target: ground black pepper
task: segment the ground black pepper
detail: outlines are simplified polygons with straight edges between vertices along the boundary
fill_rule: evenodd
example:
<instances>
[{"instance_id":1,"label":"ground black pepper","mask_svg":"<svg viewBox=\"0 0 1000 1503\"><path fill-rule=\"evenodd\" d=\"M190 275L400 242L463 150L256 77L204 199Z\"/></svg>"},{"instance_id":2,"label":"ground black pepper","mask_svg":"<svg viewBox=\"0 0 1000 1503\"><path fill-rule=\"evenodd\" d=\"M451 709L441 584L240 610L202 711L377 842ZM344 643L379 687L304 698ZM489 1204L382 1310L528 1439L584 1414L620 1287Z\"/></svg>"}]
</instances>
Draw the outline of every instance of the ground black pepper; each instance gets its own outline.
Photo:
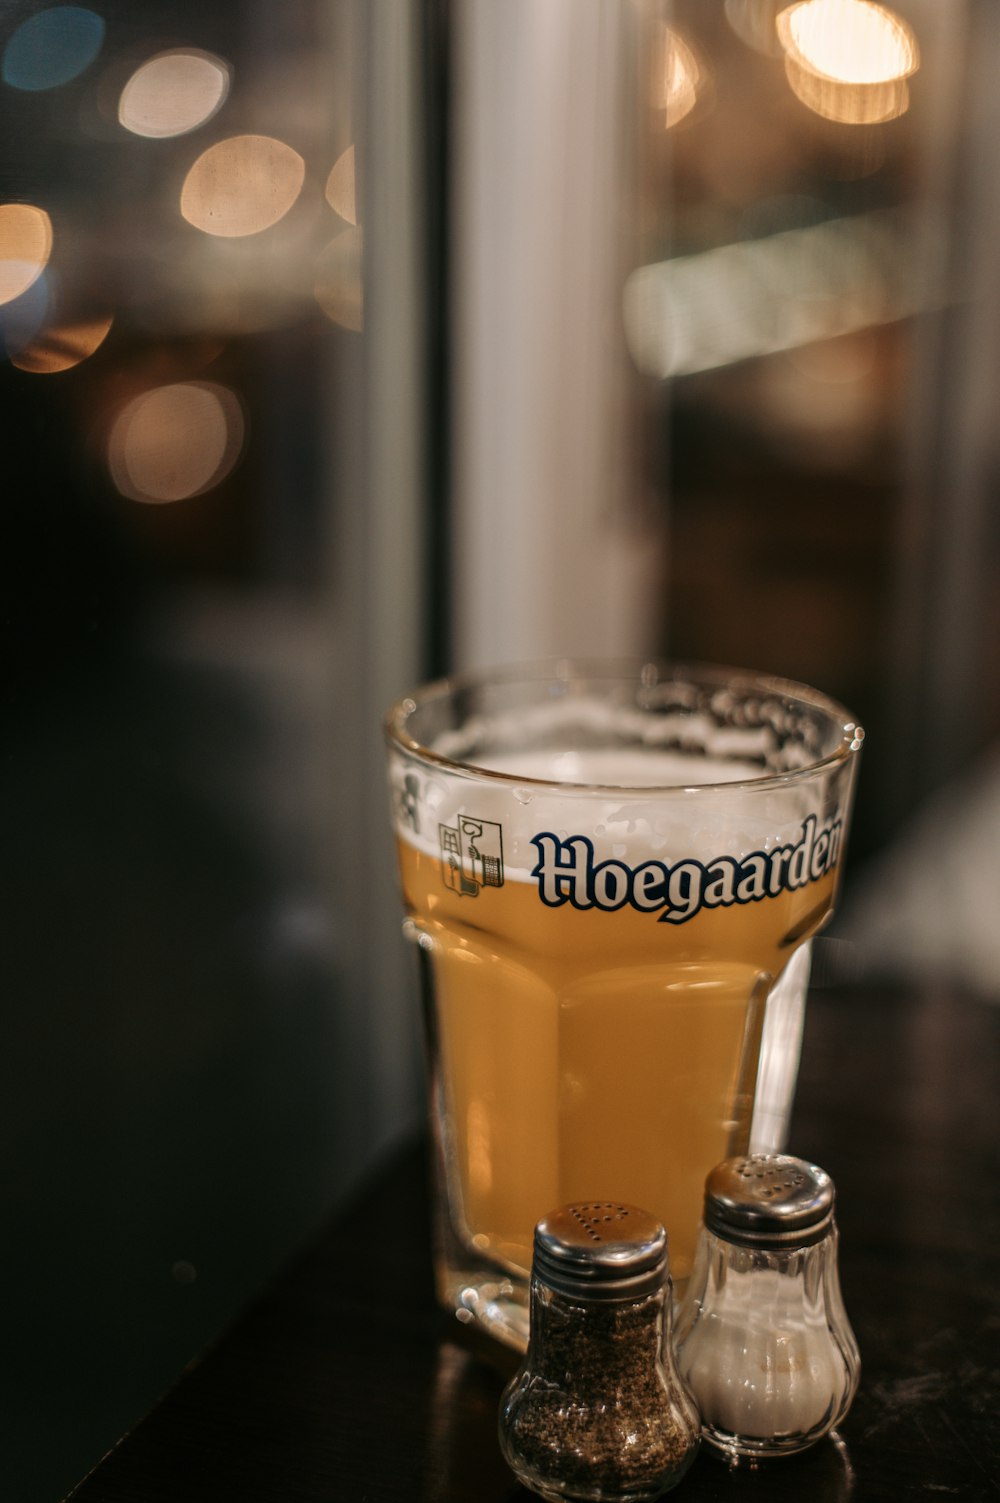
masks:
<instances>
[{"instance_id":1,"label":"ground black pepper","mask_svg":"<svg viewBox=\"0 0 1000 1503\"><path fill-rule=\"evenodd\" d=\"M677 1484L696 1454L700 1433L698 1410L673 1365L668 1331L671 1317L665 1234L657 1222L634 1208L599 1203L567 1208L538 1224L531 1290L531 1335L526 1360L503 1396L500 1417L501 1447L518 1480L546 1499L653 1500ZM546 1244L539 1258L539 1233Z\"/></svg>"}]
</instances>

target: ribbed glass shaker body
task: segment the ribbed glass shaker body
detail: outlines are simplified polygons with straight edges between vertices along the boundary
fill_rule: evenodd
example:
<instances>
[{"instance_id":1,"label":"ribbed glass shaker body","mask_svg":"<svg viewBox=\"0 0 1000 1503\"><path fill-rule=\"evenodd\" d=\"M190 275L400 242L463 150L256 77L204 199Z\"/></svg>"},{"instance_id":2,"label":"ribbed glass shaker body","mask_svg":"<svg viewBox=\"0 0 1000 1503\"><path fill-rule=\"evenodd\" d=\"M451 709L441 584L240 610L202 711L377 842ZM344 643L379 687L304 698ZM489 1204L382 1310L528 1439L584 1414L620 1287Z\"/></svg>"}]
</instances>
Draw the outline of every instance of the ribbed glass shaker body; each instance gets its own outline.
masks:
<instances>
[{"instance_id":1,"label":"ribbed glass shaker body","mask_svg":"<svg viewBox=\"0 0 1000 1503\"><path fill-rule=\"evenodd\" d=\"M500 1447L520 1483L547 1499L634 1503L655 1499L675 1486L695 1457L701 1436L697 1408L677 1373L672 1356L671 1327L672 1312L665 1231L656 1221L635 1207L590 1202L556 1211L536 1227L531 1284L530 1338L525 1360L502 1397L499 1422Z\"/></svg>"},{"instance_id":2,"label":"ribbed glass shaker body","mask_svg":"<svg viewBox=\"0 0 1000 1503\"><path fill-rule=\"evenodd\" d=\"M855 1396L861 1361L839 1288L833 1184L823 1170L787 1155L760 1155L727 1161L711 1172L706 1183L705 1210L693 1271L677 1322L676 1360L701 1409L704 1439L727 1455L761 1458L804 1451L841 1422Z\"/></svg>"}]
</instances>

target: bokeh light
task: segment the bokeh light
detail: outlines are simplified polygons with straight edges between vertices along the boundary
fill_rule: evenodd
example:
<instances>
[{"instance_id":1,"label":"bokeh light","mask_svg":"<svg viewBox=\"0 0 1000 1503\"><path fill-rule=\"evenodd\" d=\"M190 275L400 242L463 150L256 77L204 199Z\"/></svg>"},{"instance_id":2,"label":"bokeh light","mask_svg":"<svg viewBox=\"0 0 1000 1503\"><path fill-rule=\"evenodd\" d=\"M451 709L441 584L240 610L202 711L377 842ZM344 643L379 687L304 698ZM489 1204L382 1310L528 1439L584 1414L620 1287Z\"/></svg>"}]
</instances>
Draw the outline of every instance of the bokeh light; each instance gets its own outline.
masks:
<instances>
[{"instance_id":1,"label":"bokeh light","mask_svg":"<svg viewBox=\"0 0 1000 1503\"><path fill-rule=\"evenodd\" d=\"M326 185L325 194L327 201L337 214L352 225L357 226L355 147L352 145L338 158L329 174Z\"/></svg>"},{"instance_id":2,"label":"bokeh light","mask_svg":"<svg viewBox=\"0 0 1000 1503\"><path fill-rule=\"evenodd\" d=\"M691 49L680 35L670 27L663 27L660 87L656 105L665 112L665 125L669 129L690 113L696 102L701 71Z\"/></svg>"},{"instance_id":3,"label":"bokeh light","mask_svg":"<svg viewBox=\"0 0 1000 1503\"><path fill-rule=\"evenodd\" d=\"M108 447L108 465L116 488L128 498L145 503L167 503L191 498L212 489L230 472L243 449L245 428L241 405L232 390L212 382L186 382L155 388L134 399L118 415L112 427Z\"/></svg>"},{"instance_id":4,"label":"bokeh light","mask_svg":"<svg viewBox=\"0 0 1000 1503\"><path fill-rule=\"evenodd\" d=\"M27 203L0 204L0 305L9 302L23 294L41 274L48 262L52 248L52 227L50 218L44 210Z\"/></svg>"},{"instance_id":5,"label":"bokeh light","mask_svg":"<svg viewBox=\"0 0 1000 1503\"><path fill-rule=\"evenodd\" d=\"M305 179L305 165L301 156L281 140L257 135L239 135L222 140L203 152L190 168L182 188L180 206L183 217L195 227L211 235L221 237L240 237L259 233L281 220L298 198Z\"/></svg>"},{"instance_id":6,"label":"bokeh light","mask_svg":"<svg viewBox=\"0 0 1000 1503\"><path fill-rule=\"evenodd\" d=\"M315 294L318 304L331 321L348 330L360 331L363 327L362 232L357 227L342 231L328 244L318 258Z\"/></svg>"},{"instance_id":7,"label":"bokeh light","mask_svg":"<svg viewBox=\"0 0 1000 1503\"><path fill-rule=\"evenodd\" d=\"M869 0L801 0L780 13L777 19L778 34L787 55L801 68L838 83L852 85L884 84L910 76L920 65L916 39L909 25L892 11Z\"/></svg>"},{"instance_id":8,"label":"bokeh light","mask_svg":"<svg viewBox=\"0 0 1000 1503\"><path fill-rule=\"evenodd\" d=\"M13 356L36 337L52 315L52 293L48 271L44 272L35 279L27 290L13 300L0 304L0 328L6 353L9 357Z\"/></svg>"},{"instance_id":9,"label":"bokeh light","mask_svg":"<svg viewBox=\"0 0 1000 1503\"><path fill-rule=\"evenodd\" d=\"M131 76L123 89L118 109L119 122L132 133L149 138L167 138L185 134L203 124L216 114L229 94L230 72L228 65L216 56L197 49L178 49L158 54L141 65Z\"/></svg>"},{"instance_id":10,"label":"bokeh light","mask_svg":"<svg viewBox=\"0 0 1000 1503\"><path fill-rule=\"evenodd\" d=\"M905 78L870 84L847 84L828 78L800 65L793 56L785 57L785 71L790 87L800 102L821 117L846 125L869 125L880 124L903 115L909 107L909 89Z\"/></svg>"},{"instance_id":11,"label":"bokeh light","mask_svg":"<svg viewBox=\"0 0 1000 1503\"><path fill-rule=\"evenodd\" d=\"M105 314L85 319L67 320L49 324L36 333L34 337L10 353L11 363L21 370L36 374L53 374L73 368L92 355L107 337L113 322L113 315Z\"/></svg>"},{"instance_id":12,"label":"bokeh light","mask_svg":"<svg viewBox=\"0 0 1000 1503\"><path fill-rule=\"evenodd\" d=\"M104 39L105 24L101 16L86 7L67 5L42 10L24 20L11 35L4 49L0 75L6 84L23 91L42 91L63 85L82 74L99 53Z\"/></svg>"},{"instance_id":13,"label":"bokeh light","mask_svg":"<svg viewBox=\"0 0 1000 1503\"><path fill-rule=\"evenodd\" d=\"M909 270L904 250L913 236L913 219L901 210L886 209L776 233L641 267L628 276L624 298L625 329L630 351L639 370L659 378L688 375L846 335L903 319L933 304L929 288Z\"/></svg>"}]
</instances>

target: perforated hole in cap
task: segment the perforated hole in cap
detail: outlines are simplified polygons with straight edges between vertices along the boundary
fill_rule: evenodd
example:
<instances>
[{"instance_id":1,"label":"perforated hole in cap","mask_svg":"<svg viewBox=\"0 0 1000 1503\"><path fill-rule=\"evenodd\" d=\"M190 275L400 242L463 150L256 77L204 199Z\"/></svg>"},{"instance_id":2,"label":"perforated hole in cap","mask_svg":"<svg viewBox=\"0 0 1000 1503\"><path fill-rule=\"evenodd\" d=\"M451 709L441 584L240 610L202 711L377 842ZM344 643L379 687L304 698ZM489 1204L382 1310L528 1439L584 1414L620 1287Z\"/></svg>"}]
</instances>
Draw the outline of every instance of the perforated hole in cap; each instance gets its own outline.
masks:
<instances>
[{"instance_id":1,"label":"perforated hole in cap","mask_svg":"<svg viewBox=\"0 0 1000 1503\"><path fill-rule=\"evenodd\" d=\"M788 1155L753 1155L725 1161L714 1168L706 1180L704 1215L706 1228L734 1242L762 1246L797 1241L803 1246L823 1236L831 1223L835 1191L828 1175L817 1166Z\"/></svg>"},{"instance_id":2,"label":"perforated hole in cap","mask_svg":"<svg viewBox=\"0 0 1000 1503\"><path fill-rule=\"evenodd\" d=\"M789 1194L800 1189L809 1182L809 1176L788 1159L778 1163L752 1159L743 1160L736 1170L737 1177L749 1183L756 1196L769 1199Z\"/></svg>"},{"instance_id":3,"label":"perforated hole in cap","mask_svg":"<svg viewBox=\"0 0 1000 1503\"><path fill-rule=\"evenodd\" d=\"M578 1204L568 1208L569 1212L592 1241L599 1243L606 1239L600 1233L610 1226L625 1220L631 1215L629 1208L619 1204L609 1203Z\"/></svg>"},{"instance_id":4,"label":"perforated hole in cap","mask_svg":"<svg viewBox=\"0 0 1000 1503\"><path fill-rule=\"evenodd\" d=\"M626 1298L661 1287L667 1273L667 1236L661 1223L647 1212L626 1203L611 1201L582 1201L561 1207L540 1220L535 1229L532 1272L554 1290L606 1299Z\"/></svg>"}]
</instances>

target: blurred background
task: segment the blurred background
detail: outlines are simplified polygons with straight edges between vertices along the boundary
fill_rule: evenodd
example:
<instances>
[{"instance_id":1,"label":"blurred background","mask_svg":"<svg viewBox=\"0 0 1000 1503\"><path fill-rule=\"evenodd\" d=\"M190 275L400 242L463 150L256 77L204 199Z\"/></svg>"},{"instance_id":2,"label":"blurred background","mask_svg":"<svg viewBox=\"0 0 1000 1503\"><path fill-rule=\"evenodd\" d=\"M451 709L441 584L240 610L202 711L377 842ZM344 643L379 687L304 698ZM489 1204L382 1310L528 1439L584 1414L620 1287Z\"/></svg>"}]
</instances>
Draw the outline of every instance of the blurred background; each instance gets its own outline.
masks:
<instances>
[{"instance_id":1,"label":"blurred background","mask_svg":"<svg viewBox=\"0 0 1000 1503\"><path fill-rule=\"evenodd\" d=\"M421 679L462 666L557 653L659 654L749 666L804 680L843 700L868 729L845 906L825 965L835 977L944 978L988 1000L1000 995L995 919L1000 818L1000 507L1000 281L997 274L1000 13L990 0L800 0L288 0L209 7L186 0L94 0L86 6L7 0L0 9L0 371L2 433L3 871L3 1393L0 1420L5 1498L58 1500L423 1113L418 1027L397 917L378 724L387 702Z\"/></svg>"}]
</instances>

